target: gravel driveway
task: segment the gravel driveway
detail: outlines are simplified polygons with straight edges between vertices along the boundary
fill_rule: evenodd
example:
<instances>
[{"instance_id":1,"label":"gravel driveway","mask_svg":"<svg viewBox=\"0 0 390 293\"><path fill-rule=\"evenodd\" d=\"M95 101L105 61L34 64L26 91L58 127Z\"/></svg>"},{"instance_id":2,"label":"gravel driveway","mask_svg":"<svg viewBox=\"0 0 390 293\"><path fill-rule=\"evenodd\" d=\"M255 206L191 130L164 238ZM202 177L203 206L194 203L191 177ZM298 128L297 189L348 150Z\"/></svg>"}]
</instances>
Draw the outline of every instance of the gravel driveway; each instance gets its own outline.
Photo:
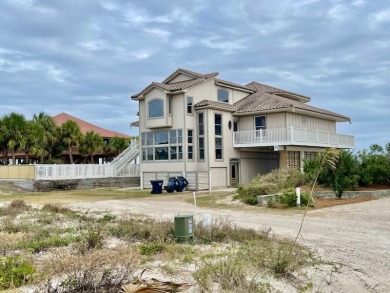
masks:
<instances>
[{"instance_id":1,"label":"gravel driveway","mask_svg":"<svg viewBox=\"0 0 390 293\"><path fill-rule=\"evenodd\" d=\"M317 286L315 291L326 292L390 292L390 198L381 198L381 199L360 203L309 211L306 217L299 242L315 250L323 260L335 262L342 264L341 269L336 272L325 272L321 281L313 282ZM211 214L212 218L224 217L242 226L259 229L270 228L275 235L292 238L296 237L302 218L301 213L272 210L262 208L242 210L236 208L228 209L197 208L196 212L194 206L183 201L183 199L193 196L187 193L167 196L158 196L150 198L78 203L69 205L71 206L84 209L107 211L117 214L133 214L144 215L159 218L172 218L178 214L197 214L199 219L204 214Z\"/></svg>"}]
</instances>

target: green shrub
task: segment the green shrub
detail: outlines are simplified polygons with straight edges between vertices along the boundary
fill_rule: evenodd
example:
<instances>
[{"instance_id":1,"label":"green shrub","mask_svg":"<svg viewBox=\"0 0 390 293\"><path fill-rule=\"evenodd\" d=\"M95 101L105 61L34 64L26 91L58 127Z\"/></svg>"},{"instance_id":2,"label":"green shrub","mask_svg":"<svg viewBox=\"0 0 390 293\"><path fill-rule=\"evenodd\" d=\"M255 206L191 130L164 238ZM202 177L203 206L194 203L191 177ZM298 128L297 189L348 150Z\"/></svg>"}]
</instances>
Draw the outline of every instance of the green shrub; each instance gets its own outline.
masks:
<instances>
[{"instance_id":1,"label":"green shrub","mask_svg":"<svg viewBox=\"0 0 390 293\"><path fill-rule=\"evenodd\" d=\"M84 240L86 241L86 248L89 249L98 249L102 247L103 245L103 240L104 238L100 230L96 228L90 227L84 236Z\"/></svg>"},{"instance_id":2,"label":"green shrub","mask_svg":"<svg viewBox=\"0 0 390 293\"><path fill-rule=\"evenodd\" d=\"M348 189L354 190L358 187L359 175L359 163L356 156L349 151L343 150L338 150L334 152L333 163L327 163L330 162L324 159L332 152L325 152L316 157L314 160L304 162L304 171L306 175L306 178L310 184L313 184L318 173L317 183L326 187L330 187L334 192L337 197L341 197L344 191Z\"/></svg>"},{"instance_id":3,"label":"green shrub","mask_svg":"<svg viewBox=\"0 0 390 293\"><path fill-rule=\"evenodd\" d=\"M0 289L7 289L15 287L19 287L25 284L29 283L33 280L33 276L36 270L31 262L20 257L12 256L8 257L4 257L0 258Z\"/></svg>"},{"instance_id":4,"label":"green shrub","mask_svg":"<svg viewBox=\"0 0 390 293\"><path fill-rule=\"evenodd\" d=\"M359 184L363 186L380 185L390 185L390 166L389 157L390 153L386 155L382 149L377 150L371 145L371 150L368 152L365 150L361 152L358 152L357 156L360 163L359 174Z\"/></svg>"},{"instance_id":5,"label":"green shrub","mask_svg":"<svg viewBox=\"0 0 390 293\"><path fill-rule=\"evenodd\" d=\"M276 201L283 205L290 207L296 207L297 205L297 195L295 191L296 190L289 190L278 196L277 197ZM308 193L301 193L300 197L301 201L301 206L307 206L310 196L310 194Z\"/></svg>"},{"instance_id":6,"label":"green shrub","mask_svg":"<svg viewBox=\"0 0 390 293\"><path fill-rule=\"evenodd\" d=\"M251 197L246 197L244 200L244 202L250 205L257 205L257 197L255 196L249 196Z\"/></svg>"},{"instance_id":7,"label":"green shrub","mask_svg":"<svg viewBox=\"0 0 390 293\"><path fill-rule=\"evenodd\" d=\"M139 247L140 253L142 255L155 255L160 253L165 249L165 245L158 243L149 243L145 244L141 244Z\"/></svg>"},{"instance_id":8,"label":"green shrub","mask_svg":"<svg viewBox=\"0 0 390 293\"><path fill-rule=\"evenodd\" d=\"M115 219L116 217L116 216L109 214L107 214L97 220L98 223L106 223L111 221Z\"/></svg>"},{"instance_id":9,"label":"green shrub","mask_svg":"<svg viewBox=\"0 0 390 293\"><path fill-rule=\"evenodd\" d=\"M265 175L258 175L250 182L246 184L239 186L237 190L237 194L234 199L239 199L245 202L250 204L254 204L257 195L261 195L272 194L280 192L287 189L296 187L302 185L304 182L304 176L300 172L296 170L284 169L277 169L279 170L274 170L270 173Z\"/></svg>"}]
</instances>

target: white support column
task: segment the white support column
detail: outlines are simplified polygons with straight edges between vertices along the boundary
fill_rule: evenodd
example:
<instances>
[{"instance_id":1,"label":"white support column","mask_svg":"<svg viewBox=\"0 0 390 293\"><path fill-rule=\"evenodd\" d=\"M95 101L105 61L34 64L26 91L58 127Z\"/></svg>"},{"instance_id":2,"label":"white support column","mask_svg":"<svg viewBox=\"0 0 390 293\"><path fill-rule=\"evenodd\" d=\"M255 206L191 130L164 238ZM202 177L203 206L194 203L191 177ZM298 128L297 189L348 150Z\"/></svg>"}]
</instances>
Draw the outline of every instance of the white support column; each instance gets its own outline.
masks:
<instances>
[{"instance_id":1,"label":"white support column","mask_svg":"<svg viewBox=\"0 0 390 293\"><path fill-rule=\"evenodd\" d=\"M291 143L294 142L294 131L293 126L290 126L290 141Z\"/></svg>"}]
</instances>

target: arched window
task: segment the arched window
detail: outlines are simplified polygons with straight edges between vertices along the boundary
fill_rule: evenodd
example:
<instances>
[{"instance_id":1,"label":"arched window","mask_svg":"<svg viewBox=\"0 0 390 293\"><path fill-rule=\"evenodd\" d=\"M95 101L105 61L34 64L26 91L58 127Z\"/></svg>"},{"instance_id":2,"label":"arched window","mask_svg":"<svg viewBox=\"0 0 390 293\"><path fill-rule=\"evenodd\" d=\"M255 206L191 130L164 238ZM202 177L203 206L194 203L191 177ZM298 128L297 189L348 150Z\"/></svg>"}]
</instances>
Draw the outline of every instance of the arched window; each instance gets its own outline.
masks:
<instances>
[{"instance_id":1,"label":"arched window","mask_svg":"<svg viewBox=\"0 0 390 293\"><path fill-rule=\"evenodd\" d=\"M164 109L163 100L157 99L153 99L155 100L151 100L148 104L149 104L149 113L148 117L151 118L163 117L164 115Z\"/></svg>"},{"instance_id":2,"label":"arched window","mask_svg":"<svg viewBox=\"0 0 390 293\"><path fill-rule=\"evenodd\" d=\"M226 102L226 104L229 100L229 95L227 90L225 89L218 89L218 101L222 102Z\"/></svg>"}]
</instances>

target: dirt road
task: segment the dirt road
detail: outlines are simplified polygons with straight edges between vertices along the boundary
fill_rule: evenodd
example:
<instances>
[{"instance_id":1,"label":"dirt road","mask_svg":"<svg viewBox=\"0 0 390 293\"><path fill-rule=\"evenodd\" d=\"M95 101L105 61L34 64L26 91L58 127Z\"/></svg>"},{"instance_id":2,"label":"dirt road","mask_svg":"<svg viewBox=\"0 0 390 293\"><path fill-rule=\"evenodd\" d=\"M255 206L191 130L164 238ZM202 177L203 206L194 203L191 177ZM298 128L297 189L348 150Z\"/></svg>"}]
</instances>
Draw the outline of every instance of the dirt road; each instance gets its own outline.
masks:
<instances>
[{"instance_id":1,"label":"dirt road","mask_svg":"<svg viewBox=\"0 0 390 293\"><path fill-rule=\"evenodd\" d=\"M315 282L317 291L324 292L390 292L390 197L362 203L339 206L318 210L309 211L306 217L299 242L312 248L325 260L339 263L343 265L340 271L331 273L325 271L322 280ZM70 204L77 208L107 211L118 214L132 214L145 215L158 218L172 218L178 214L197 214L199 219L202 214L211 214L212 218L224 217L242 226L259 229L266 228L271 228L273 233L280 236L294 238L297 234L302 218L302 213L280 211L261 208L243 210L232 207L224 209L199 208L195 210L194 206L183 201L184 198L191 198L192 194L175 195L169 196L158 196L151 198L101 201L99 202Z\"/></svg>"}]
</instances>

